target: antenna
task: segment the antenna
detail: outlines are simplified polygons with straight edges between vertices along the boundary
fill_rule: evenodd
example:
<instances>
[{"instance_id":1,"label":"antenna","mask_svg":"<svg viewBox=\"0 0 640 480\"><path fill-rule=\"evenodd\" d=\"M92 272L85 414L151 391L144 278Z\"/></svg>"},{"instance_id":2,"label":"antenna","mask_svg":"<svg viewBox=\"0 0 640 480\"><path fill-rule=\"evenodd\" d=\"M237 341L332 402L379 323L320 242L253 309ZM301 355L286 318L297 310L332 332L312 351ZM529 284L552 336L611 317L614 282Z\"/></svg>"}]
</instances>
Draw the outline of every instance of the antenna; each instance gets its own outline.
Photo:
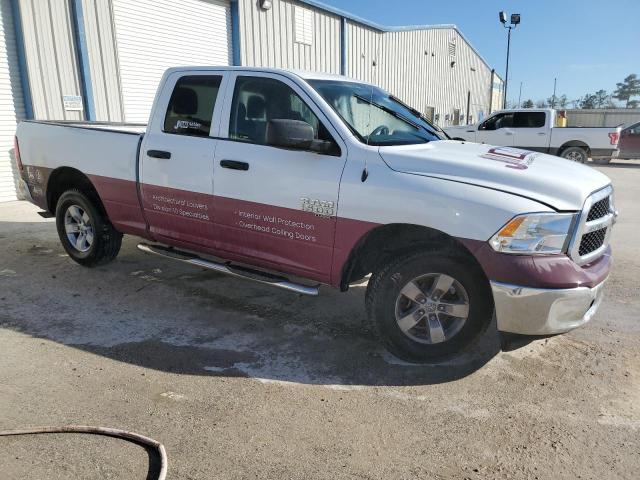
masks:
<instances>
[{"instance_id":1,"label":"antenna","mask_svg":"<svg viewBox=\"0 0 640 480\"><path fill-rule=\"evenodd\" d=\"M380 43L380 39L378 39L376 47L376 57L372 61L373 74L372 75L370 93L367 130L371 127L371 113L373 104L373 100L375 77L377 73L377 60L379 56ZM369 176L368 167L368 152L364 158L364 168L362 172L361 178L361 182L365 182ZM369 146L371 131L367 137L367 146Z\"/></svg>"}]
</instances>

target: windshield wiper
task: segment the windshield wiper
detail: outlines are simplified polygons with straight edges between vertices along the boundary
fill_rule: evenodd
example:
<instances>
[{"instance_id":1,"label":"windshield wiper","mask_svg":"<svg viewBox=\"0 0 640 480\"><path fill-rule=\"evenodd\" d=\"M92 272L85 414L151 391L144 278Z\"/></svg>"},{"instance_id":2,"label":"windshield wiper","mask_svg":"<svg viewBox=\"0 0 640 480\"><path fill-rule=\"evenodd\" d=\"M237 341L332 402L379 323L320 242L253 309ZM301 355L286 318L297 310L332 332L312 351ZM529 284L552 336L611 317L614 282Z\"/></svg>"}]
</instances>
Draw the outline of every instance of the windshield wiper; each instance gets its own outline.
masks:
<instances>
[{"instance_id":1,"label":"windshield wiper","mask_svg":"<svg viewBox=\"0 0 640 480\"><path fill-rule=\"evenodd\" d=\"M353 94L354 97L367 103L371 105L375 106L410 125L418 130L422 127L420 125L412 121L401 114L388 107L377 103L367 98L357 94Z\"/></svg>"},{"instance_id":2,"label":"windshield wiper","mask_svg":"<svg viewBox=\"0 0 640 480\"><path fill-rule=\"evenodd\" d=\"M389 95L389 98L399 104L424 121L431 127L433 127L435 131L431 131L427 129L426 130L433 134L437 136L436 132L440 132L446 134L441 128L433 124L425 117L423 113L412 107L403 102L402 100L397 97L393 95Z\"/></svg>"}]
</instances>

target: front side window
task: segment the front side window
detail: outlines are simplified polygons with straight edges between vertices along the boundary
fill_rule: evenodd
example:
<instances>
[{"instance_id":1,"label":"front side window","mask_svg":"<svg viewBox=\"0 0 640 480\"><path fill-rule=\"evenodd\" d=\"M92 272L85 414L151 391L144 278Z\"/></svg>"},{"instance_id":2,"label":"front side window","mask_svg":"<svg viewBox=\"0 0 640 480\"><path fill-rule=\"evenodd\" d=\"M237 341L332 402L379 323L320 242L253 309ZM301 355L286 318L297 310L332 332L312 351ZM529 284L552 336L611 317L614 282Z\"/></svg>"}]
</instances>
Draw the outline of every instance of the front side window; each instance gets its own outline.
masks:
<instances>
[{"instance_id":1,"label":"front side window","mask_svg":"<svg viewBox=\"0 0 640 480\"><path fill-rule=\"evenodd\" d=\"M166 112L163 131L166 133L193 136L205 137L209 136L214 107L220 86L222 77L220 76L199 75L181 77L176 84L174 89Z\"/></svg>"},{"instance_id":2,"label":"front side window","mask_svg":"<svg viewBox=\"0 0 640 480\"><path fill-rule=\"evenodd\" d=\"M513 113L502 113L494 116L489 119L479 127L479 130L498 130L502 128L511 128L513 125L514 117Z\"/></svg>"},{"instance_id":3,"label":"front side window","mask_svg":"<svg viewBox=\"0 0 640 480\"><path fill-rule=\"evenodd\" d=\"M236 81L232 103L229 130L229 139L262 145L267 145L267 126L271 120L294 120L306 122L313 128L315 143L324 143L328 145L323 151L327 153L335 153L339 148L326 128L314 113L292 88L280 81L275 79L264 77L239 76Z\"/></svg>"},{"instance_id":4,"label":"front side window","mask_svg":"<svg viewBox=\"0 0 640 480\"><path fill-rule=\"evenodd\" d=\"M444 135L423 116L418 112L383 90L373 86L354 82L335 80L308 80L309 83L337 113L353 133L363 142L372 145L396 145L419 144L442 139Z\"/></svg>"}]
</instances>

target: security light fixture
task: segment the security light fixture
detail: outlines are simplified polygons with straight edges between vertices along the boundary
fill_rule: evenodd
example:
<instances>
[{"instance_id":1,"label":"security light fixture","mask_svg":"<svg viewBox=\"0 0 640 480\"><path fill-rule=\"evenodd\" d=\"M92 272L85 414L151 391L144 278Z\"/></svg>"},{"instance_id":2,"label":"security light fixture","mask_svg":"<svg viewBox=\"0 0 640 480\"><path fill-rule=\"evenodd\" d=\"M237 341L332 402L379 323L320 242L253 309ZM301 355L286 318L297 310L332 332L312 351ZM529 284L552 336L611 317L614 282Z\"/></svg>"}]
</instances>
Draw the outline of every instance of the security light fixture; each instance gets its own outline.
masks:
<instances>
[{"instance_id":1,"label":"security light fixture","mask_svg":"<svg viewBox=\"0 0 640 480\"><path fill-rule=\"evenodd\" d=\"M261 8L264 10L268 10L271 8L272 4L272 0L259 0L260 9Z\"/></svg>"},{"instance_id":2,"label":"security light fixture","mask_svg":"<svg viewBox=\"0 0 640 480\"><path fill-rule=\"evenodd\" d=\"M510 47L511 30L517 27L521 22L521 14L511 14L510 19L510 24L507 24L507 14L503 11L499 11L499 20L502 24L505 29L508 29L507 58L506 63L506 72L504 82L504 89L503 108L506 108L509 67Z\"/></svg>"}]
</instances>

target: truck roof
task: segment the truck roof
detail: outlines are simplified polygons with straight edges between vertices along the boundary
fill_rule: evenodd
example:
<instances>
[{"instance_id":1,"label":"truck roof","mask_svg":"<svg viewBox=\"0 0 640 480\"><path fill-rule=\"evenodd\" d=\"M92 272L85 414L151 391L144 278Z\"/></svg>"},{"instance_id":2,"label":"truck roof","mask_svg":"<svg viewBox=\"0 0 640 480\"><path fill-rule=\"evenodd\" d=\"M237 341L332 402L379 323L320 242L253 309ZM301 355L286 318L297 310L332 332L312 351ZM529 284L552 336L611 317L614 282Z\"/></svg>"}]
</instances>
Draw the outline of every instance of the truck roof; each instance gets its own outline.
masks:
<instances>
[{"instance_id":1,"label":"truck roof","mask_svg":"<svg viewBox=\"0 0 640 480\"><path fill-rule=\"evenodd\" d=\"M175 72L194 71L217 71L221 70L230 71L238 71L255 72L276 73L283 74L290 77L295 76L307 80L337 80L365 84L369 85L369 82L359 80L339 74L327 73L293 69L270 68L260 67L238 66L180 66L167 69L166 74Z\"/></svg>"}]
</instances>

